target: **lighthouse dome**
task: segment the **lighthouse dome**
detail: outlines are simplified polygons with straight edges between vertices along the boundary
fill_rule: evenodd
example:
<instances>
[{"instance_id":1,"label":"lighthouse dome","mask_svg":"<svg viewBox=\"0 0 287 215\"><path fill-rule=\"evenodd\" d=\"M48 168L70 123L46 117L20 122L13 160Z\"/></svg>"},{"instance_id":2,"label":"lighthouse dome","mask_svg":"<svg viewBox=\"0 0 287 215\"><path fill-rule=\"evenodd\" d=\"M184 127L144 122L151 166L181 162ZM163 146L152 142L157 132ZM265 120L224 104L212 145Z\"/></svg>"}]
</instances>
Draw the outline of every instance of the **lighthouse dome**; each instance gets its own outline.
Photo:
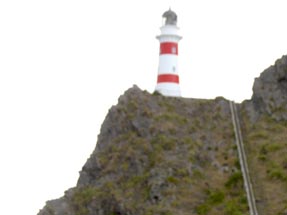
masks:
<instances>
[{"instance_id":1,"label":"lighthouse dome","mask_svg":"<svg viewBox=\"0 0 287 215\"><path fill-rule=\"evenodd\" d=\"M170 9L168 11L164 12L162 16L165 20L164 24L167 25L176 25L177 23L177 16L175 12Z\"/></svg>"}]
</instances>

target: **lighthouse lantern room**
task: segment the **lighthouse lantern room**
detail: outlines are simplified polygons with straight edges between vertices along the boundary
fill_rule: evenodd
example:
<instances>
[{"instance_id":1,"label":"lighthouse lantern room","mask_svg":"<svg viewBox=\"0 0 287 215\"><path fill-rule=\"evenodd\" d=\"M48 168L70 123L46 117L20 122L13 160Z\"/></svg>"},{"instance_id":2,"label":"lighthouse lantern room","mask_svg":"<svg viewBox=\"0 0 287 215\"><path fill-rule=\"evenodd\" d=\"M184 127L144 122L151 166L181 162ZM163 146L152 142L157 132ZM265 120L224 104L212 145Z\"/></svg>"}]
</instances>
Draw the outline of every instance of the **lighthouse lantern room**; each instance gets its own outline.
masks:
<instances>
[{"instance_id":1,"label":"lighthouse lantern room","mask_svg":"<svg viewBox=\"0 0 287 215\"><path fill-rule=\"evenodd\" d=\"M178 33L179 29L177 26L177 14L170 9L162 15L163 19L163 24L161 28L160 27L161 34L156 37L160 43L159 64L158 71L157 84L155 90L163 95L167 96L171 96L180 97L181 95L179 83L178 66L178 43L182 38Z\"/></svg>"}]
</instances>

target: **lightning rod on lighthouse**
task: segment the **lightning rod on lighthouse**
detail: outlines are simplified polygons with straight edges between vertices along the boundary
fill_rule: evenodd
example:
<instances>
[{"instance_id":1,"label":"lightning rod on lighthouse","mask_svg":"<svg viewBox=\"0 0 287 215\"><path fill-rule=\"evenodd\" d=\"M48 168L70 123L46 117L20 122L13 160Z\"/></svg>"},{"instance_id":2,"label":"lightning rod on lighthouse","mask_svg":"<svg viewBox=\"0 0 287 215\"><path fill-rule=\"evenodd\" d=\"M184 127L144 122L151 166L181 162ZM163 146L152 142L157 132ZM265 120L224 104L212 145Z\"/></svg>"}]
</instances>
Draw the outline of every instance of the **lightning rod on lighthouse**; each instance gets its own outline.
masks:
<instances>
[{"instance_id":1,"label":"lightning rod on lighthouse","mask_svg":"<svg viewBox=\"0 0 287 215\"><path fill-rule=\"evenodd\" d=\"M182 38L178 33L179 29L177 26L177 14L170 9L162 15L163 19L163 25L160 29L162 34L156 37L160 43L159 64L158 71L157 84L155 90L163 95L167 96L171 96L180 97L181 95L179 83L178 66L178 43Z\"/></svg>"}]
</instances>

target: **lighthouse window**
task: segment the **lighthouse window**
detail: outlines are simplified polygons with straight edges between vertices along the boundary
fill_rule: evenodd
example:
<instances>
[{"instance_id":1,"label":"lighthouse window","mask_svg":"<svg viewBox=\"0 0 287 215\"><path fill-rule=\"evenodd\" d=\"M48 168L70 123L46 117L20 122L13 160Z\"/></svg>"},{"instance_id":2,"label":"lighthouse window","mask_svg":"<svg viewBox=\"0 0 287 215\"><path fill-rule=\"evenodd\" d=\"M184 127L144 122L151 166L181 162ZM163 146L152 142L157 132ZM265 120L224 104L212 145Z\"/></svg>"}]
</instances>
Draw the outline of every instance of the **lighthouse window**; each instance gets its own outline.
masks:
<instances>
[{"instance_id":1,"label":"lighthouse window","mask_svg":"<svg viewBox=\"0 0 287 215\"><path fill-rule=\"evenodd\" d=\"M172 47L172 53L175 54L176 54L176 47Z\"/></svg>"},{"instance_id":2,"label":"lighthouse window","mask_svg":"<svg viewBox=\"0 0 287 215\"><path fill-rule=\"evenodd\" d=\"M174 65L172 69L173 71L174 73L176 71L176 67Z\"/></svg>"}]
</instances>

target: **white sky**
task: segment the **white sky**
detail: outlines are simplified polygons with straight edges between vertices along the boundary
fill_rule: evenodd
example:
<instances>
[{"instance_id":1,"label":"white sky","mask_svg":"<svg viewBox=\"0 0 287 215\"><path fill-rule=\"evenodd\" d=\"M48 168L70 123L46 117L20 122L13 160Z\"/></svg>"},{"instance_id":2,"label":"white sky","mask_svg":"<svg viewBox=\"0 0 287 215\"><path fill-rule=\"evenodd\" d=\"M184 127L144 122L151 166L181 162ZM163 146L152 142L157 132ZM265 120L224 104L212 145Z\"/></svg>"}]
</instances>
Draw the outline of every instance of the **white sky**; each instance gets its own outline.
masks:
<instances>
[{"instance_id":1,"label":"white sky","mask_svg":"<svg viewBox=\"0 0 287 215\"><path fill-rule=\"evenodd\" d=\"M1 0L0 5L0 167L1 171L0 184L0 214L36 214L43 207L46 200L60 197L66 189L75 186L80 169L94 149L101 124L109 108L116 103L119 96L134 84L153 93L157 76L159 44L155 38L161 25L161 16L170 6L178 15L178 22L183 38L179 45L179 73L181 81L181 89L184 97L203 98L213 98L220 96L240 102L251 97L253 80L266 68L287 52L287 27L286 0L216 0L185 1L181 0L134 1L130 0L83 1L67 0L25 0Z\"/></svg>"}]
</instances>

